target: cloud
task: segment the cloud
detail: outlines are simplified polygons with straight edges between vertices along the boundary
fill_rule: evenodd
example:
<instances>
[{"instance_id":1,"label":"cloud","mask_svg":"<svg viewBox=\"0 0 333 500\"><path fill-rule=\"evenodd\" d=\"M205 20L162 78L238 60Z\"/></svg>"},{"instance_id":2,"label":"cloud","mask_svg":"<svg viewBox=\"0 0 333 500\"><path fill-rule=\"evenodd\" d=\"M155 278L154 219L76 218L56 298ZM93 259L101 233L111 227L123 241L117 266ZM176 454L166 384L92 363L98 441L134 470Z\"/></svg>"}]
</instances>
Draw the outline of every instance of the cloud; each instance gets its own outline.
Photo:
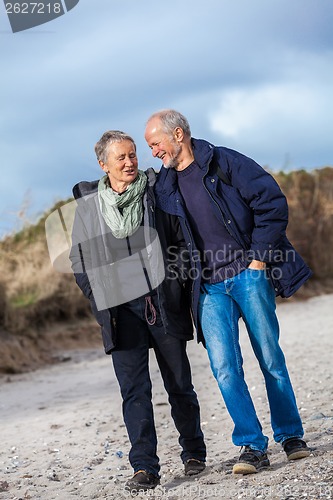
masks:
<instances>
[{"instance_id":1,"label":"cloud","mask_svg":"<svg viewBox=\"0 0 333 500\"><path fill-rule=\"evenodd\" d=\"M330 141L329 137L333 128L333 104L332 95L333 71L324 58L318 59L313 57L308 59L306 65L292 68L288 79L284 77L284 81L249 87L240 86L222 90L219 96L216 109L209 114L210 128L221 140L235 148L242 148L253 153L272 168L283 168L284 158L288 157L288 168L317 167L332 164L332 149L328 146Z\"/></svg>"},{"instance_id":2,"label":"cloud","mask_svg":"<svg viewBox=\"0 0 333 500\"><path fill-rule=\"evenodd\" d=\"M329 134L332 129L332 105L333 5L331 0L227 0L159 1L154 0L111 2L96 0L92 2L81 0L73 10L44 26L13 35L10 31L6 16L0 17L0 55L2 63L2 76L0 154L3 194L0 200L1 223L6 225L8 208L19 208L27 191L31 192L32 208L37 213L55 200L69 195L73 184L82 179L96 178L99 174L93 151L94 144L106 129L119 128L129 132L137 141L140 164L159 166L152 158L143 138L144 124L149 115L158 109L173 107L184 113L190 121L193 135L240 150L262 163L278 167L285 164L288 155L288 168L310 168L333 162L333 146Z\"/></svg>"},{"instance_id":3,"label":"cloud","mask_svg":"<svg viewBox=\"0 0 333 500\"><path fill-rule=\"evenodd\" d=\"M236 139L248 134L253 135L253 131L265 130L269 124L272 131L283 130L289 135L294 130L297 134L297 129L312 129L312 120L318 119L318 115L326 113L325 105L326 103L318 88L314 89L305 87L301 88L297 85L271 85L260 88L241 90L232 90L223 94L219 107L213 114L211 121L212 130L216 131L229 138ZM324 95L327 95L327 88L323 87Z\"/></svg>"}]
</instances>

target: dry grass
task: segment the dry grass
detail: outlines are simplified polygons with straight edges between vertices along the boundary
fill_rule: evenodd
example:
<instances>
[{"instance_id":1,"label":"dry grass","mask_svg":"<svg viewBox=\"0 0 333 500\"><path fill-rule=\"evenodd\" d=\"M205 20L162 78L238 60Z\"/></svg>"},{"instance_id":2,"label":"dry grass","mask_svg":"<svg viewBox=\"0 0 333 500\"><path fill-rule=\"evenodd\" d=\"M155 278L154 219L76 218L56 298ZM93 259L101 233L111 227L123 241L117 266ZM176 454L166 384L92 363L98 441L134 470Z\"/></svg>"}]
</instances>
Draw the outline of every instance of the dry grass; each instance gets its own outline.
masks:
<instances>
[{"instance_id":1,"label":"dry grass","mask_svg":"<svg viewBox=\"0 0 333 500\"><path fill-rule=\"evenodd\" d=\"M333 291L333 255L332 251L333 243L333 168L328 167L311 172L297 171L286 174L280 173L275 177L288 199L290 220L287 233L290 239L314 272L314 276L309 284L317 289L321 286L324 292L328 288Z\"/></svg>"},{"instance_id":2,"label":"dry grass","mask_svg":"<svg viewBox=\"0 0 333 500\"><path fill-rule=\"evenodd\" d=\"M40 328L55 322L68 320L89 315L89 309L71 274L62 274L54 270L50 261L45 237L44 226L46 215L36 225L27 227L20 232L7 238L0 243L0 273L1 277L0 290L0 302L3 306L0 318L1 326L7 331L18 335L23 332L27 335L35 336Z\"/></svg>"}]
</instances>

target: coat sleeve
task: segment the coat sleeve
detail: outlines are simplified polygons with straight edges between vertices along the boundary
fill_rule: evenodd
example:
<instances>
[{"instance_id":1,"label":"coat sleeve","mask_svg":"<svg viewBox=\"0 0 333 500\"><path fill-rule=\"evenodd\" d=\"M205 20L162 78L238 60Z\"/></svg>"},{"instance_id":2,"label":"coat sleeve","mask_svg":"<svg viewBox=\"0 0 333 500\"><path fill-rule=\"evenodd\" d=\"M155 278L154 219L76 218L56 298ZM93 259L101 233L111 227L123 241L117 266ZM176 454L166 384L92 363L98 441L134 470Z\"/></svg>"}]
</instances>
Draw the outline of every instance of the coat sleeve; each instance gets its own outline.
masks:
<instances>
[{"instance_id":1,"label":"coat sleeve","mask_svg":"<svg viewBox=\"0 0 333 500\"><path fill-rule=\"evenodd\" d=\"M172 278L177 277L183 284L187 279L190 266L190 259L189 254L178 217L156 209L156 214L157 228L163 227L163 231L158 231L166 265L166 273L167 277Z\"/></svg>"},{"instance_id":2,"label":"coat sleeve","mask_svg":"<svg viewBox=\"0 0 333 500\"><path fill-rule=\"evenodd\" d=\"M272 176L253 160L239 153L230 151L227 156L228 174L231 180L232 186L238 190L242 198L248 206L253 212L253 228L251 236L250 258L266 262L272 262L281 258L279 248L281 242L284 238L288 221L288 207L286 198L275 180Z\"/></svg>"},{"instance_id":3,"label":"coat sleeve","mask_svg":"<svg viewBox=\"0 0 333 500\"><path fill-rule=\"evenodd\" d=\"M82 213L83 207L79 200L76 210L75 215L72 233L72 245L69 257L71 261L73 273L77 284L83 293L87 298L91 298L92 290L86 270L87 268L91 267L91 258L89 246L89 240L83 220Z\"/></svg>"}]
</instances>

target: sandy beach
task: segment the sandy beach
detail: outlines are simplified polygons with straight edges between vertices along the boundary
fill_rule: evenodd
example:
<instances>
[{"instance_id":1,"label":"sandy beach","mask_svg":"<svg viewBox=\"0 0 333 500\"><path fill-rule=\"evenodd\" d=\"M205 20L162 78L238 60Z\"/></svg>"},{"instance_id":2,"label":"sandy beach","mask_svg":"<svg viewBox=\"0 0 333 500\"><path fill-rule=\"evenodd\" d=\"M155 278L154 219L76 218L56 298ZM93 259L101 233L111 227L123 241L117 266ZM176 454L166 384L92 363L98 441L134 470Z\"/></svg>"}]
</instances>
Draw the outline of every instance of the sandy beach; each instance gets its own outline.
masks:
<instances>
[{"instance_id":1,"label":"sandy beach","mask_svg":"<svg viewBox=\"0 0 333 500\"><path fill-rule=\"evenodd\" d=\"M151 355L151 373L154 391L155 417L159 443L158 452L161 464L161 484L154 492L139 494L138 498L163 498L171 500L225 499L332 499L333 495L333 295L325 295L302 301L286 301L277 305L281 329L281 340L305 430L305 438L312 450L311 456L300 461L288 462L281 446L273 442L264 382L243 327L241 333L246 378L265 433L270 437L269 447L270 469L253 475L241 476L231 474L240 450L231 443L232 423L210 370L206 352L202 346L193 341L188 344L195 388L201 405L202 425L206 440L208 456L206 470L198 476L190 478L184 476L179 454L178 436L170 415L170 410L155 359ZM57 353L64 362L50 365L29 373L0 376L1 445L0 450L0 500L26 500L116 499L129 498L129 493L124 489L125 481L133 474L128 459L129 444L121 413L121 400L110 357L104 355L101 343L100 348L68 351Z\"/></svg>"}]
</instances>

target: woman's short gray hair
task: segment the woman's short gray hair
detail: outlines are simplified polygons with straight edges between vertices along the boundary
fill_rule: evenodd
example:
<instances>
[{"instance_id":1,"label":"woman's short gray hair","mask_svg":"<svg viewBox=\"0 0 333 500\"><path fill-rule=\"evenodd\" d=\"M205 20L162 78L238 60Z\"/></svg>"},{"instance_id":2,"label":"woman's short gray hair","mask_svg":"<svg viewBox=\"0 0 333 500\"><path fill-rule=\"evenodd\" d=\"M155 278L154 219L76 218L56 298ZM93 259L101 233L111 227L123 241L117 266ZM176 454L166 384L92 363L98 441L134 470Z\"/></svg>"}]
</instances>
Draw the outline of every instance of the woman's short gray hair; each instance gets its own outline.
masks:
<instances>
[{"instance_id":1,"label":"woman's short gray hair","mask_svg":"<svg viewBox=\"0 0 333 500\"><path fill-rule=\"evenodd\" d=\"M158 117L162 124L164 130L167 134L172 135L175 129L175 128L179 127L183 130L185 137L191 138L191 132L189 123L185 116L179 112L175 110L171 109L162 110L155 113L150 117L148 121L154 118Z\"/></svg>"},{"instance_id":2,"label":"woman's short gray hair","mask_svg":"<svg viewBox=\"0 0 333 500\"><path fill-rule=\"evenodd\" d=\"M95 152L98 160L106 164L108 157L108 149L110 145L116 142L121 142L127 140L132 142L135 150L136 150L136 146L135 142L132 137L125 133L121 131L117 130L111 130L105 132L95 146Z\"/></svg>"}]
</instances>

